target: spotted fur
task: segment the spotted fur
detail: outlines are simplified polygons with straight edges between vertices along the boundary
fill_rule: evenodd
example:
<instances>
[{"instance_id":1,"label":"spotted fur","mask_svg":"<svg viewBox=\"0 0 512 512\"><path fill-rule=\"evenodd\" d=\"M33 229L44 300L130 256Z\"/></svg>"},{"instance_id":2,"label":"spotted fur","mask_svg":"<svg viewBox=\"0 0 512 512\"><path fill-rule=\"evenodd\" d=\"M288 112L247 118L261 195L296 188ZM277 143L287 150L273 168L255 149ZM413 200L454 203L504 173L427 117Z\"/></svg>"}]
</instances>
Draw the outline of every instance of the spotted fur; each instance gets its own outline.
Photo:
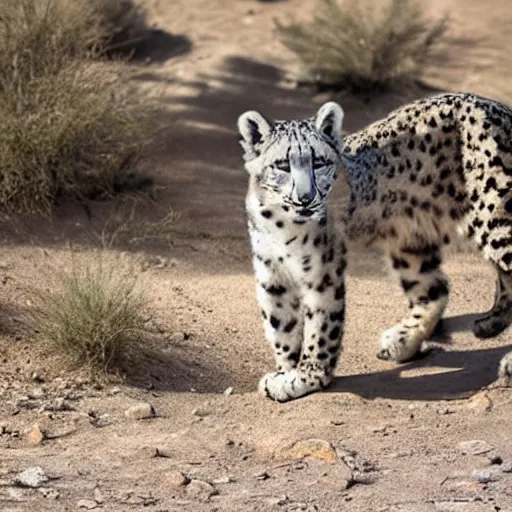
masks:
<instances>
[{"instance_id":1,"label":"spotted fur","mask_svg":"<svg viewBox=\"0 0 512 512\"><path fill-rule=\"evenodd\" d=\"M328 222L327 201L340 162L342 109L334 103L326 103L313 119L301 121L279 121L272 124L255 112L247 112L241 116L238 123L249 179L246 207L257 287L257 296L267 337L274 349L277 371L264 376L260 383L260 390L275 401L287 401L321 389L330 383L340 352L344 321L344 290L345 246L333 223Z\"/></svg>"},{"instance_id":2,"label":"spotted fur","mask_svg":"<svg viewBox=\"0 0 512 512\"><path fill-rule=\"evenodd\" d=\"M404 362L416 354L422 342L432 334L447 305L449 290L448 280L441 270L442 246L448 244L456 231L474 240L486 259L492 263L498 273L495 302L491 310L474 324L473 333L480 338L492 337L504 331L512 322L512 111L495 101L471 94L444 94L416 101L393 112L387 117L346 138L343 145L342 160L351 192L348 209L344 221L347 237L382 248L389 256L409 303L409 313L400 323L382 334L379 357Z\"/></svg>"},{"instance_id":3,"label":"spotted fur","mask_svg":"<svg viewBox=\"0 0 512 512\"><path fill-rule=\"evenodd\" d=\"M341 140L342 108L331 102L323 106L312 120L270 123L254 111L241 115L239 125L250 182L246 202L258 291L267 337L274 346L278 371L263 377L259 387L270 397L280 401L299 397L329 384L340 352L343 327L345 247L337 229L341 227L350 240L381 248L388 255L409 303L409 314L398 324L382 334L379 358L404 362L415 356L424 340L429 338L443 314L448 301L449 283L441 268L443 247L458 232L474 240L486 259L493 263L497 273L496 297L492 310L474 323L474 334L482 338L494 336L505 330L512 322L512 111L497 102L471 94L445 94L416 101L393 112L386 118ZM351 192L341 222L333 221L327 207L332 181L336 178L338 163L343 168ZM501 376L512 377L512 352L501 361L499 372Z\"/></svg>"}]
</instances>

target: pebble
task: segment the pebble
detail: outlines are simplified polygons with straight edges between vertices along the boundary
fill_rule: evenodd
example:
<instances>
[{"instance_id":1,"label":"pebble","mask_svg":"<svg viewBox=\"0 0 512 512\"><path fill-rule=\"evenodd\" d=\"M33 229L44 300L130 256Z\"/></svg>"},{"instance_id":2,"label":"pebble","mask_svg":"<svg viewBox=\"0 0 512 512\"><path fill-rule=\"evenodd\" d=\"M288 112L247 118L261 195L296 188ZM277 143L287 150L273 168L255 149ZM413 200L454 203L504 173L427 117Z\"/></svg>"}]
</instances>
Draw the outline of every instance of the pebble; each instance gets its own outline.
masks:
<instances>
[{"instance_id":1,"label":"pebble","mask_svg":"<svg viewBox=\"0 0 512 512\"><path fill-rule=\"evenodd\" d=\"M333 446L328 441L321 439L311 438L309 439L301 440L277 450L276 456L287 459L298 460L309 457L331 463L335 463L339 462L339 458Z\"/></svg>"},{"instance_id":2,"label":"pebble","mask_svg":"<svg viewBox=\"0 0 512 512\"><path fill-rule=\"evenodd\" d=\"M164 476L165 482L169 485L173 487L179 487L187 485L191 481L186 475L179 471L167 471Z\"/></svg>"},{"instance_id":3,"label":"pebble","mask_svg":"<svg viewBox=\"0 0 512 512\"><path fill-rule=\"evenodd\" d=\"M15 479L15 483L20 486L24 487L37 488L41 486L49 481L48 477L40 466L34 466L26 469L17 475Z\"/></svg>"},{"instance_id":4,"label":"pebble","mask_svg":"<svg viewBox=\"0 0 512 512\"><path fill-rule=\"evenodd\" d=\"M29 431L26 436L26 441L29 446L36 446L41 444L45 440L46 436L45 431L36 424Z\"/></svg>"},{"instance_id":5,"label":"pebble","mask_svg":"<svg viewBox=\"0 0 512 512\"><path fill-rule=\"evenodd\" d=\"M503 461L500 455L493 455L489 457L489 460L492 465L501 465Z\"/></svg>"},{"instance_id":6,"label":"pebble","mask_svg":"<svg viewBox=\"0 0 512 512\"><path fill-rule=\"evenodd\" d=\"M462 453L473 455L481 455L490 452L494 448L489 444L482 440L472 440L460 442L458 446Z\"/></svg>"},{"instance_id":7,"label":"pebble","mask_svg":"<svg viewBox=\"0 0 512 512\"><path fill-rule=\"evenodd\" d=\"M474 470L472 474L473 477L475 481L482 484L486 484L492 481L492 475L490 471L484 470Z\"/></svg>"},{"instance_id":8,"label":"pebble","mask_svg":"<svg viewBox=\"0 0 512 512\"><path fill-rule=\"evenodd\" d=\"M210 411L206 409L202 408L197 408L192 411L192 414L201 418L210 415Z\"/></svg>"},{"instance_id":9,"label":"pebble","mask_svg":"<svg viewBox=\"0 0 512 512\"><path fill-rule=\"evenodd\" d=\"M52 499L56 500L60 498L60 493L58 490L50 488L39 488L38 490L44 498Z\"/></svg>"},{"instance_id":10,"label":"pebble","mask_svg":"<svg viewBox=\"0 0 512 512\"><path fill-rule=\"evenodd\" d=\"M224 476L226 477L222 477L214 480L211 482L216 485L219 484L227 484L235 482L235 481L232 477L228 476Z\"/></svg>"},{"instance_id":11,"label":"pebble","mask_svg":"<svg viewBox=\"0 0 512 512\"><path fill-rule=\"evenodd\" d=\"M100 488L96 487L95 487L93 492L94 494L94 499L97 503L101 504L104 503L104 498Z\"/></svg>"},{"instance_id":12,"label":"pebble","mask_svg":"<svg viewBox=\"0 0 512 512\"><path fill-rule=\"evenodd\" d=\"M140 448L138 452L139 457L145 459L149 459L158 457L160 455L159 451L156 447L145 446L141 448Z\"/></svg>"},{"instance_id":13,"label":"pebble","mask_svg":"<svg viewBox=\"0 0 512 512\"><path fill-rule=\"evenodd\" d=\"M207 482L200 480L195 479L190 481L186 488L188 497L206 501L212 496L218 494L218 491L212 485Z\"/></svg>"},{"instance_id":14,"label":"pebble","mask_svg":"<svg viewBox=\"0 0 512 512\"><path fill-rule=\"evenodd\" d=\"M507 473L512 473L512 461L508 461L501 464L500 469L502 472Z\"/></svg>"},{"instance_id":15,"label":"pebble","mask_svg":"<svg viewBox=\"0 0 512 512\"><path fill-rule=\"evenodd\" d=\"M86 499L81 499L76 502L76 506L79 508L90 510L94 509L98 507L98 503L94 500Z\"/></svg>"},{"instance_id":16,"label":"pebble","mask_svg":"<svg viewBox=\"0 0 512 512\"><path fill-rule=\"evenodd\" d=\"M136 420L149 418L155 416L155 411L153 407L150 403L146 402L141 402L134 405L125 411L125 417L131 419L136 419Z\"/></svg>"},{"instance_id":17,"label":"pebble","mask_svg":"<svg viewBox=\"0 0 512 512\"><path fill-rule=\"evenodd\" d=\"M254 476L259 480L263 480L262 481L266 480L270 478L270 476L267 471L263 471L258 473Z\"/></svg>"},{"instance_id":18,"label":"pebble","mask_svg":"<svg viewBox=\"0 0 512 512\"><path fill-rule=\"evenodd\" d=\"M233 387L229 387L222 393L226 396L229 396L233 394Z\"/></svg>"},{"instance_id":19,"label":"pebble","mask_svg":"<svg viewBox=\"0 0 512 512\"><path fill-rule=\"evenodd\" d=\"M487 412L491 410L493 405L491 400L485 392L480 392L473 396L468 403L467 408L474 411L478 413L483 413Z\"/></svg>"},{"instance_id":20,"label":"pebble","mask_svg":"<svg viewBox=\"0 0 512 512\"><path fill-rule=\"evenodd\" d=\"M45 392L42 387L37 387L28 392L27 395L29 398L34 400L41 399L45 396Z\"/></svg>"}]
</instances>

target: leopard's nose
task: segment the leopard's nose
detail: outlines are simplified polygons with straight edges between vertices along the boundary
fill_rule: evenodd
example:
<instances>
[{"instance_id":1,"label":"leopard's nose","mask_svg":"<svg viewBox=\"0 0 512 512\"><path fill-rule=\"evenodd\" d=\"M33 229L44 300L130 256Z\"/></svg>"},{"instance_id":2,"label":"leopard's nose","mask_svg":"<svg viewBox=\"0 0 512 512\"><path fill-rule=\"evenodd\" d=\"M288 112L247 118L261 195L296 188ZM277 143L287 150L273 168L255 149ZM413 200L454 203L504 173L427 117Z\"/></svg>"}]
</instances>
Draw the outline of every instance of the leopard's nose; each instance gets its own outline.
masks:
<instances>
[{"instance_id":1,"label":"leopard's nose","mask_svg":"<svg viewBox=\"0 0 512 512\"><path fill-rule=\"evenodd\" d=\"M297 194L297 198L299 202L302 206L306 206L310 204L313 200L315 196L315 191L313 190L308 190L310 191L303 192L299 194Z\"/></svg>"}]
</instances>

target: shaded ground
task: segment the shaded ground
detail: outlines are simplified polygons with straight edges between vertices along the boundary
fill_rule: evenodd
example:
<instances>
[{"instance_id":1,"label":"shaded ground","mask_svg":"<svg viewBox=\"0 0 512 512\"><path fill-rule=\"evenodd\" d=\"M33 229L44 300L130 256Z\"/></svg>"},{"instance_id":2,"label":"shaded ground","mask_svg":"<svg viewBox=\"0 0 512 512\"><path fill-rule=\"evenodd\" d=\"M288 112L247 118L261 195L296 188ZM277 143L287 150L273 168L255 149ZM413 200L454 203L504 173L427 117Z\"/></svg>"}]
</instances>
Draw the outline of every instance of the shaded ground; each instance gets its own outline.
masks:
<instances>
[{"instance_id":1,"label":"shaded ground","mask_svg":"<svg viewBox=\"0 0 512 512\"><path fill-rule=\"evenodd\" d=\"M270 2L220 0L216 2L146 0L152 23L165 32L185 34L190 40L189 52L164 61L160 46L150 63L133 65L138 84L159 94L170 115L146 167L158 184L153 204L139 206L136 213L144 220L158 220L171 208L182 215L169 231L122 247L140 266L157 313L154 337L125 363L126 384L93 384L78 375L68 376L34 350L35 336L26 320L31 307L30 286L40 279L47 267L70 268L72 258L66 242L73 242L75 262L90 256L90 246L99 244L113 204L91 204L92 218L76 207L63 207L51 224L32 218L3 223L0 234L0 342L3 370L0 379L0 509L5 510L76 510L80 507L104 510L234 511L300 510L339 511L512 511L511 474L502 470L512 458L510 421L512 406L510 389L493 388L498 361L512 347L512 333L482 343L469 332L472 318L492 305L494 279L491 269L470 251L451 254L446 266L454 290L443 329L420 360L399 366L376 359L378 334L398 320L406 307L398 286L388 278L379 256L371 252L354 254L349 268L348 291L349 303L344 352L334 384L328 391L286 405L273 404L254 393L260 376L272 366L271 353L264 340L255 300L243 210L246 177L241 164L234 123L241 111L256 108L275 118L309 116L328 96L293 87L288 75L296 71L292 57L281 47L271 29L274 17L305 16L312 5L305 0ZM456 21L454 37L489 38L473 47L470 62L450 69L440 66L432 71L432 79L439 88L468 90L503 98L509 94L506 61L512 38L507 34L512 15L508 2L450 1L429 3L434 14L450 8ZM409 98L392 94L366 103L338 94L346 113L346 131L353 131ZM335 464L315 461L287 462L280 448L288 442L313 437L331 442L340 461ZM11 479L19 470L39 464L53 479L41 491L10 486ZM219 495L208 498L174 486L170 470L213 483ZM141 399L152 402L158 417L139 421L124 418L124 410ZM481 455L466 454L459 442L482 439L492 447ZM49 438L31 447L26 435L36 422ZM490 483L475 482L474 470L491 471ZM163 456L151 458L143 448L157 448ZM489 456L499 455L504 463L491 465ZM59 398L67 404L65 408L54 406ZM232 396L222 393L232 386Z\"/></svg>"}]
</instances>

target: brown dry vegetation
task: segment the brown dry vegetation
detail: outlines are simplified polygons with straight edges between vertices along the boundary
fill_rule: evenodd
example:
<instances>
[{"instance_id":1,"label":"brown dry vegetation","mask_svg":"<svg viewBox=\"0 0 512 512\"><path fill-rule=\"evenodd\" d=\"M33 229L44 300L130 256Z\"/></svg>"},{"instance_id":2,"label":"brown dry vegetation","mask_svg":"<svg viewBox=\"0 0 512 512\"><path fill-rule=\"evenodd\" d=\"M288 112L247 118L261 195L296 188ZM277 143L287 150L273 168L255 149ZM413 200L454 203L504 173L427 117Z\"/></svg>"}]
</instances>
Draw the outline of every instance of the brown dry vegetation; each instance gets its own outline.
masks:
<instances>
[{"instance_id":1,"label":"brown dry vegetation","mask_svg":"<svg viewBox=\"0 0 512 512\"><path fill-rule=\"evenodd\" d=\"M136 166L142 144L149 131L146 120L149 108L127 85L127 72L121 63L104 63L102 58L109 41L116 38L121 31L117 18L111 16L106 20L102 11L93 3L70 0L5 0L0 5L0 152L0 204L3 208L18 211L50 211L59 198L82 200L93 197L108 197L126 186Z\"/></svg>"},{"instance_id":2,"label":"brown dry vegetation","mask_svg":"<svg viewBox=\"0 0 512 512\"><path fill-rule=\"evenodd\" d=\"M434 52L439 46L448 28L447 19L429 20L425 15L423 3L418 0L386 0L380 3L373 0L352 0L341 2L337 0L320 0L312 21L287 25L277 24L282 42L298 56L309 79L314 83L335 88L344 88L356 93L373 93L422 83L424 70L431 60Z\"/></svg>"}]
</instances>

